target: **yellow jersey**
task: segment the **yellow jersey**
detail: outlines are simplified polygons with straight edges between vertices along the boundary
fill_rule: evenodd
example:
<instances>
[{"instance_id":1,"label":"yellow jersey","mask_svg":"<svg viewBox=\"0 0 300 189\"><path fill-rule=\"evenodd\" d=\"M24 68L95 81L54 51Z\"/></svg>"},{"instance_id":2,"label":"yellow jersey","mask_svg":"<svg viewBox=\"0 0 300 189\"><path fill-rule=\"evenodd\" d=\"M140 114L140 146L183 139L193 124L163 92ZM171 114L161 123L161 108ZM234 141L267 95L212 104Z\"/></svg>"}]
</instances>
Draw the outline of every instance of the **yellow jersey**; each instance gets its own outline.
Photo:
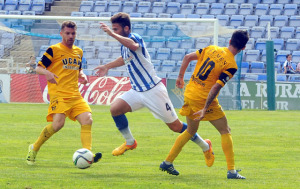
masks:
<instances>
[{"instance_id":1,"label":"yellow jersey","mask_svg":"<svg viewBox=\"0 0 300 189\"><path fill-rule=\"evenodd\" d=\"M58 43L49 47L43 55L41 60L37 63L59 77L54 79L58 82L55 84L48 82L48 91L50 98L50 100L61 97L66 98L81 97L78 86L78 80L79 72L81 69L81 64L83 53L82 49L74 45L73 45L72 49L69 48L60 43Z\"/></svg>"},{"instance_id":2,"label":"yellow jersey","mask_svg":"<svg viewBox=\"0 0 300 189\"><path fill-rule=\"evenodd\" d=\"M237 65L233 55L227 47L220 47L211 45L203 49L197 50L196 52L198 59L194 71L190 80L186 87L184 95L190 99L195 100L201 100L206 99L212 87L216 82L223 86L231 79L237 70Z\"/></svg>"}]
</instances>

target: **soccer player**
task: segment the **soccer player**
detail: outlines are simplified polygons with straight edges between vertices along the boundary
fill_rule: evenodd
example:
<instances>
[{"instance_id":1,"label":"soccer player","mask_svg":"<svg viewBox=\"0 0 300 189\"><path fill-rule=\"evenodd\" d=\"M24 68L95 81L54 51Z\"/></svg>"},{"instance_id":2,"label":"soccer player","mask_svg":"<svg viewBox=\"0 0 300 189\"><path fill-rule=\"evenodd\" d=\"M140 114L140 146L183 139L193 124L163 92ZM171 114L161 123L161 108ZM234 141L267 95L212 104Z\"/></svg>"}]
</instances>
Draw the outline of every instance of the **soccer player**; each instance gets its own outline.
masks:
<instances>
[{"instance_id":1,"label":"soccer player","mask_svg":"<svg viewBox=\"0 0 300 189\"><path fill-rule=\"evenodd\" d=\"M62 42L49 47L42 57L37 66L36 71L38 74L45 75L48 85L48 91L50 98L50 102L48 110L47 121L52 123L48 124L42 131L35 143L30 145L28 154L26 160L29 165L33 165L35 163L36 155L40 148L50 137L64 126L66 117L68 117L73 121L77 120L81 126L81 140L83 148L92 149L92 138L91 133L92 119L91 110L88 104L82 97L79 91L78 84L79 79L82 84L88 83L86 75L82 71L81 64L83 53L82 49L74 45L73 46L75 40L77 27L75 23L71 21L64 21L62 24L60 34L62 38ZM98 162L102 158L102 153L96 153L94 157L94 162Z\"/></svg>"},{"instance_id":2,"label":"soccer player","mask_svg":"<svg viewBox=\"0 0 300 189\"><path fill-rule=\"evenodd\" d=\"M192 53L185 55L180 70L179 75L176 81L176 86L179 88L183 88L184 84L184 75L188 65L192 60L198 60L191 78L185 89L184 98L184 104L180 110L180 114L186 117L188 126L187 130L178 136L166 159L160 165L160 169L173 175L177 175L180 173L173 167L173 162L181 151L183 147L192 137L197 131L201 120L202 121L209 121L219 132L221 136L221 140L222 148L226 158L228 171L227 176L228 179L246 179L235 170L234 158L233 143L226 117L218 101L217 97L221 88L231 79L237 70L237 65L235 61L234 56L244 49L249 37L247 31L238 30L234 32L229 43L229 47L209 46Z\"/></svg>"},{"instance_id":3,"label":"soccer player","mask_svg":"<svg viewBox=\"0 0 300 189\"><path fill-rule=\"evenodd\" d=\"M130 79L132 88L114 101L111 105L110 111L114 121L118 129L121 133L126 141L120 146L112 151L113 156L123 155L125 151L135 149L137 146L137 142L134 138L129 128L126 113L136 111L144 107L146 107L152 112L155 117L164 121L169 128L175 132L182 132L187 129L187 125L179 120L168 95L166 88L159 77L156 74L146 47L146 45L141 36L135 33L131 33L131 24L129 15L125 13L119 13L111 17L112 27L112 31L107 25L103 23L100 24L100 28L109 35L117 40L122 44L121 49L121 56L115 60L105 65L101 65L95 68L97 70L96 74L99 76L105 76L109 69L125 65ZM214 156L211 145L209 140L204 141L196 132L191 140L193 141L201 147L204 153L207 166L212 166L214 161Z\"/></svg>"}]
</instances>

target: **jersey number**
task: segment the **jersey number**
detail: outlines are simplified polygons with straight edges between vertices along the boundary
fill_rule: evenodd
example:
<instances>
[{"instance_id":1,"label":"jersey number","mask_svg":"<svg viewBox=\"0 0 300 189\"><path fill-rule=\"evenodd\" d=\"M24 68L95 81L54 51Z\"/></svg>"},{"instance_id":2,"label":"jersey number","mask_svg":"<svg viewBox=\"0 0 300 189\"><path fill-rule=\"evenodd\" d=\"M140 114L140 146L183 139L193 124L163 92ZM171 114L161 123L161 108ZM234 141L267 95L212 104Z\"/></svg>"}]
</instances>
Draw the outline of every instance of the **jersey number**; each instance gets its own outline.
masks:
<instances>
[{"instance_id":1,"label":"jersey number","mask_svg":"<svg viewBox=\"0 0 300 189\"><path fill-rule=\"evenodd\" d=\"M171 108L167 102L166 105L166 110L169 111L170 110L171 112Z\"/></svg>"},{"instance_id":2,"label":"jersey number","mask_svg":"<svg viewBox=\"0 0 300 189\"><path fill-rule=\"evenodd\" d=\"M211 71L215 66L215 63L212 61L208 61L211 59L209 58L208 57L200 68L197 74L197 77L201 80L203 81L206 80Z\"/></svg>"}]
</instances>

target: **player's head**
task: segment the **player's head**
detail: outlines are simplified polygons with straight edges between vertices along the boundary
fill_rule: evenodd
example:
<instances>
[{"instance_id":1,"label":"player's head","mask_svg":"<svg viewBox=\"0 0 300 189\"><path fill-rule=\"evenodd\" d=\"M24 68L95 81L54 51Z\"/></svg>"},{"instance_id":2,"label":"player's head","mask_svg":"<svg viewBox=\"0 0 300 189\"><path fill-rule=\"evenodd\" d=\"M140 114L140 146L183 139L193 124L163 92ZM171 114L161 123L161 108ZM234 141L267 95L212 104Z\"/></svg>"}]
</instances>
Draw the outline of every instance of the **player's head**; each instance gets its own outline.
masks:
<instances>
[{"instance_id":1,"label":"player's head","mask_svg":"<svg viewBox=\"0 0 300 189\"><path fill-rule=\"evenodd\" d=\"M64 21L61 26L61 29L60 34L62 38L62 43L66 46L70 48L73 46L75 39L76 35L76 31L77 27L75 23L72 21Z\"/></svg>"},{"instance_id":2,"label":"player's head","mask_svg":"<svg viewBox=\"0 0 300 189\"><path fill-rule=\"evenodd\" d=\"M291 54L287 54L286 57L286 58L289 62L290 60L291 62L292 56Z\"/></svg>"},{"instance_id":3,"label":"player's head","mask_svg":"<svg viewBox=\"0 0 300 189\"><path fill-rule=\"evenodd\" d=\"M238 52L242 50L246 47L247 41L248 43L249 37L248 32L245 30L236 30L232 35L230 42L230 45L234 47Z\"/></svg>"},{"instance_id":4,"label":"player's head","mask_svg":"<svg viewBox=\"0 0 300 189\"><path fill-rule=\"evenodd\" d=\"M112 29L114 32L125 37L128 37L129 33L130 35L131 25L130 18L129 14L121 12L120 12L111 17Z\"/></svg>"}]
</instances>

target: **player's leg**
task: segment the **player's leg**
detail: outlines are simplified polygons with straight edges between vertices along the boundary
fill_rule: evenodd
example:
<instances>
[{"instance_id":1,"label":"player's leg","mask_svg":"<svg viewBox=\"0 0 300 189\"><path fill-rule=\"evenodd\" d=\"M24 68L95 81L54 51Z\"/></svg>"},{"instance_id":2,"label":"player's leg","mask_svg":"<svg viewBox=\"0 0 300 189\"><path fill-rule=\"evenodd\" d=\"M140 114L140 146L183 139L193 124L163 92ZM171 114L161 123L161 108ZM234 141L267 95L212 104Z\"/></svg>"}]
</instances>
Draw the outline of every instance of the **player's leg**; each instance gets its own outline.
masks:
<instances>
[{"instance_id":1,"label":"player's leg","mask_svg":"<svg viewBox=\"0 0 300 189\"><path fill-rule=\"evenodd\" d=\"M29 147L29 150L27 156L27 163L30 165L34 164L37 153L42 145L55 133L61 129L64 125L65 121L65 114L58 113L60 114L56 114L50 115L53 117L53 121L52 124L48 124L42 131L40 135L33 145L32 143Z\"/></svg>"},{"instance_id":2,"label":"player's leg","mask_svg":"<svg viewBox=\"0 0 300 189\"><path fill-rule=\"evenodd\" d=\"M235 169L234 157L233 142L230 131L230 126L229 128L227 120L226 116L216 120L210 121L213 126L218 130L221 135L221 140L222 148L226 158L228 171L227 176L228 179L244 179L246 178L240 175L239 175Z\"/></svg>"}]
</instances>

